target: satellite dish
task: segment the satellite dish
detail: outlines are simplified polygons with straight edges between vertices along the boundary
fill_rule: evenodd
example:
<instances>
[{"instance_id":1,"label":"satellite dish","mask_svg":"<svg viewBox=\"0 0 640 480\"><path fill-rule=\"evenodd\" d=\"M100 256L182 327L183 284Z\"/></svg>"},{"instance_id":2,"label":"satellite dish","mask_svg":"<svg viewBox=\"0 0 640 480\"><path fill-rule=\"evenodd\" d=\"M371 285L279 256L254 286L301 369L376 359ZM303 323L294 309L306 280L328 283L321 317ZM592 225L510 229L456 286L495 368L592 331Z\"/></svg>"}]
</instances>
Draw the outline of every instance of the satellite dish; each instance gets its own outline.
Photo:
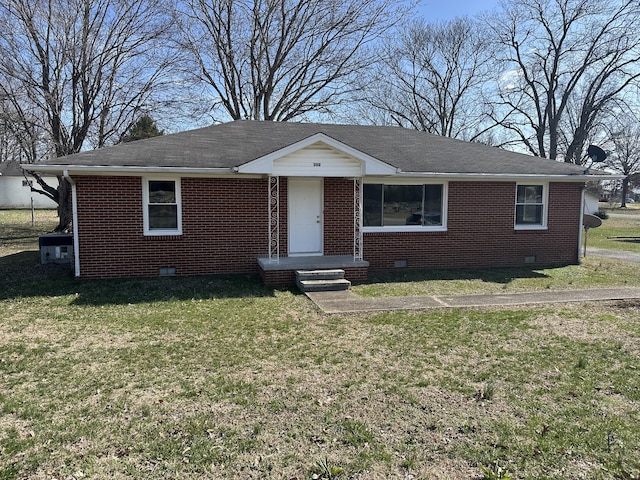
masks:
<instances>
[{"instance_id":1,"label":"satellite dish","mask_svg":"<svg viewBox=\"0 0 640 480\"><path fill-rule=\"evenodd\" d=\"M583 217L583 225L585 229L592 228L596 228L602 225L602 220L598 217L594 215L588 214L584 214Z\"/></svg>"},{"instance_id":2,"label":"satellite dish","mask_svg":"<svg viewBox=\"0 0 640 480\"><path fill-rule=\"evenodd\" d=\"M595 163L599 163L604 161L607 157L606 152L599 147L595 145L589 145L587 152L589 158Z\"/></svg>"}]
</instances>

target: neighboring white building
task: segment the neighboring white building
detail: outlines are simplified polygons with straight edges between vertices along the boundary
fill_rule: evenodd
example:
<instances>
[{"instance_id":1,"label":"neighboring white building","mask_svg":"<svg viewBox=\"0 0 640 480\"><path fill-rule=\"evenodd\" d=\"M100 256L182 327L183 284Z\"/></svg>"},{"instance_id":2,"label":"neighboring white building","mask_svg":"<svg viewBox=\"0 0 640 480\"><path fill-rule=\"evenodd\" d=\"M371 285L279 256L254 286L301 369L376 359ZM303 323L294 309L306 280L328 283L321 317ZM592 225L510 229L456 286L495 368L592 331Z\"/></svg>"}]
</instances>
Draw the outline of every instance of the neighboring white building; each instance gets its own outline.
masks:
<instances>
[{"instance_id":1,"label":"neighboring white building","mask_svg":"<svg viewBox=\"0 0 640 480\"><path fill-rule=\"evenodd\" d=\"M599 196L595 193L589 192L585 192L584 201L584 213L591 214L595 214L599 209Z\"/></svg>"},{"instance_id":2,"label":"neighboring white building","mask_svg":"<svg viewBox=\"0 0 640 480\"><path fill-rule=\"evenodd\" d=\"M36 180L30 179L26 179L20 166L14 162L10 161L0 163L0 208L4 209L15 208L13 209L31 208L33 198L33 207L40 209L47 209L56 208L58 204L44 195L35 192L31 192L28 182ZM57 185L57 178L54 176L43 177L48 184L53 185Z\"/></svg>"}]
</instances>

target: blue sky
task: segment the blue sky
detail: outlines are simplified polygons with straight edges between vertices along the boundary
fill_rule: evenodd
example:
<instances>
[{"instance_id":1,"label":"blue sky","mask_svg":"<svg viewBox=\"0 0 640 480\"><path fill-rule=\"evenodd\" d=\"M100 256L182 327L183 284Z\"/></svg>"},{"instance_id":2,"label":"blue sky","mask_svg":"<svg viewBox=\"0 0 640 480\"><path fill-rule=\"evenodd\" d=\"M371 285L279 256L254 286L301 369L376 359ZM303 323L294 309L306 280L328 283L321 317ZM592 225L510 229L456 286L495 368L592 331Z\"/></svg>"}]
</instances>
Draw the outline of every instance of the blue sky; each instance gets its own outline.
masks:
<instances>
[{"instance_id":1,"label":"blue sky","mask_svg":"<svg viewBox=\"0 0 640 480\"><path fill-rule=\"evenodd\" d=\"M457 16L467 15L472 16L483 11L489 10L490 11L496 8L498 4L498 0L421 0L418 10L423 16L428 21L445 20L449 20Z\"/></svg>"}]
</instances>

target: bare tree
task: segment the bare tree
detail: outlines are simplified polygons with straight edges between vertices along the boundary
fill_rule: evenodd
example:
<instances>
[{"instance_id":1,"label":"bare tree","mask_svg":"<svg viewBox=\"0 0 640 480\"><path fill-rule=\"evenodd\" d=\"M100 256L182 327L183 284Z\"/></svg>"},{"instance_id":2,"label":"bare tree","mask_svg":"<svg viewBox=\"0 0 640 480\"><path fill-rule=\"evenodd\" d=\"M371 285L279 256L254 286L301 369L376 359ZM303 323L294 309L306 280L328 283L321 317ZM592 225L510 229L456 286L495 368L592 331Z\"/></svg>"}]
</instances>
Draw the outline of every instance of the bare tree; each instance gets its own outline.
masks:
<instances>
[{"instance_id":1,"label":"bare tree","mask_svg":"<svg viewBox=\"0 0 640 480\"><path fill-rule=\"evenodd\" d=\"M182 33L180 47L190 61L188 72L198 86L205 86L210 100L208 107L216 115L234 119L247 119L285 121L311 113L318 114L331 113L355 87L354 76L373 61L373 56L368 49L369 45L398 20L407 9L404 2L384 0L185 0L178 4L176 19Z\"/></svg>"},{"instance_id":2,"label":"bare tree","mask_svg":"<svg viewBox=\"0 0 640 480\"><path fill-rule=\"evenodd\" d=\"M401 30L399 35L386 43L381 55L381 64L373 83L374 87L366 102L376 109L387 113L392 123L403 126L444 136L474 140L484 133L483 123L484 119L482 89L488 80L491 57L488 42L480 24L465 16L445 23L427 23L423 20L414 20Z\"/></svg>"},{"instance_id":3,"label":"bare tree","mask_svg":"<svg viewBox=\"0 0 640 480\"><path fill-rule=\"evenodd\" d=\"M609 132L612 149L607 159L607 164L615 171L625 176L622 182L622 191L621 206L625 208L631 179L640 177L640 125L637 118L629 115L621 115L614 126L610 128Z\"/></svg>"},{"instance_id":4,"label":"bare tree","mask_svg":"<svg viewBox=\"0 0 640 480\"><path fill-rule=\"evenodd\" d=\"M47 156L50 144L47 140L46 131L41 127L46 122L41 113L29 99L28 94L14 78L6 77L0 70L0 116L2 124L3 145L7 148L3 155L3 161L8 159L7 154L14 160L23 163L32 163Z\"/></svg>"},{"instance_id":5,"label":"bare tree","mask_svg":"<svg viewBox=\"0 0 640 480\"><path fill-rule=\"evenodd\" d=\"M29 113L19 110L17 112L11 97L3 96L0 99L0 162L13 161L21 163L28 162L35 157L34 153L37 148L36 135L33 127L34 123L30 118ZM4 82L4 90L8 89L7 82ZM26 120L26 125L20 122Z\"/></svg>"},{"instance_id":6,"label":"bare tree","mask_svg":"<svg viewBox=\"0 0 640 480\"><path fill-rule=\"evenodd\" d=\"M499 125L513 134L515 142L535 155L555 159L559 157L567 162L581 163L589 132L594 129L601 115L614 106L627 89L636 88L640 75L640 3L636 0L605 2L589 0L515 0L502 3L503 15L488 19L498 51L503 73L496 100L493 104L492 118Z\"/></svg>"},{"instance_id":7,"label":"bare tree","mask_svg":"<svg viewBox=\"0 0 640 480\"><path fill-rule=\"evenodd\" d=\"M39 146L25 151L28 162L39 161L47 152L37 140L42 130L47 134L46 143L53 155L62 156L78 152L88 145L100 147L117 140L120 134L128 128L139 111L149 107L154 89L160 82L168 64L162 57L161 39L169 24L169 17L157 2L141 0L8 0L0 5L0 21L11 28L0 29L0 96L10 103L16 116L15 129L22 137L31 140L23 145ZM71 223L70 190L69 182L60 176L58 186L47 185L40 176L33 173L40 186L32 188L59 203L59 224L56 230L68 229Z\"/></svg>"}]
</instances>

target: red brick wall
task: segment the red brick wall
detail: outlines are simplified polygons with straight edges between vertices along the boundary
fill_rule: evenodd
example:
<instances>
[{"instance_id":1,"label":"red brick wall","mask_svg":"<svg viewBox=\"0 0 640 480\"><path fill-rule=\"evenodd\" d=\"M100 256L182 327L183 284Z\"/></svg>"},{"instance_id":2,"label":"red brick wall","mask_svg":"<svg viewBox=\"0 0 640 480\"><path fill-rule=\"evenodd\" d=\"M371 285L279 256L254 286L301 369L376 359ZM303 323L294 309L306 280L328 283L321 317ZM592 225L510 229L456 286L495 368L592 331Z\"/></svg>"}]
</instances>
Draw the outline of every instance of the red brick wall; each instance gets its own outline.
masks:
<instances>
[{"instance_id":1,"label":"red brick wall","mask_svg":"<svg viewBox=\"0 0 640 480\"><path fill-rule=\"evenodd\" d=\"M323 246L325 255L353 255L353 180L340 178L325 178L324 183ZM280 256L287 256L288 250L288 209L287 178L281 176L280 181Z\"/></svg>"},{"instance_id":2,"label":"red brick wall","mask_svg":"<svg viewBox=\"0 0 640 480\"><path fill-rule=\"evenodd\" d=\"M578 263L578 238L580 226L579 210L581 195L581 184L551 183L549 193L548 230L514 230L515 193L516 184L503 182L449 182L447 232L419 233L364 233L364 259L370 262L370 269L383 269L394 268L394 260L407 260L407 267L456 268L500 266L525 266L525 257L535 257L535 264L548 266Z\"/></svg>"},{"instance_id":3,"label":"red brick wall","mask_svg":"<svg viewBox=\"0 0 640 480\"><path fill-rule=\"evenodd\" d=\"M161 267L175 267L178 275L221 273L258 273L257 257L268 255L267 180L232 178L183 178L181 182L183 221L183 236L143 236L142 180L138 177L102 177L82 176L76 178L79 205L78 220L81 277L157 276ZM394 260L407 260L408 267L452 268L524 265L524 257L536 256L536 265L557 265L577 263L581 184L550 183L548 231L519 231L513 229L514 215L515 183L491 182L450 182L449 187L448 232L364 233L364 259L370 262L370 269L394 268ZM351 255L353 251L353 181L327 177L324 182L324 250L326 255ZM287 255L287 178L280 178L280 256Z\"/></svg>"},{"instance_id":4,"label":"red brick wall","mask_svg":"<svg viewBox=\"0 0 640 480\"><path fill-rule=\"evenodd\" d=\"M340 178L325 178L324 183L324 215L323 224L324 232L324 255L353 255L354 208L353 203L354 189L353 184L353 180Z\"/></svg>"},{"instance_id":5,"label":"red brick wall","mask_svg":"<svg viewBox=\"0 0 640 480\"><path fill-rule=\"evenodd\" d=\"M256 258L268 254L267 181L259 179L235 179L183 178L181 182L183 236L143 236L142 180L138 177L98 177L84 176L76 178L79 208L78 215L79 248L81 277L157 276L161 267L175 267L178 275L221 273L258 273Z\"/></svg>"}]
</instances>

